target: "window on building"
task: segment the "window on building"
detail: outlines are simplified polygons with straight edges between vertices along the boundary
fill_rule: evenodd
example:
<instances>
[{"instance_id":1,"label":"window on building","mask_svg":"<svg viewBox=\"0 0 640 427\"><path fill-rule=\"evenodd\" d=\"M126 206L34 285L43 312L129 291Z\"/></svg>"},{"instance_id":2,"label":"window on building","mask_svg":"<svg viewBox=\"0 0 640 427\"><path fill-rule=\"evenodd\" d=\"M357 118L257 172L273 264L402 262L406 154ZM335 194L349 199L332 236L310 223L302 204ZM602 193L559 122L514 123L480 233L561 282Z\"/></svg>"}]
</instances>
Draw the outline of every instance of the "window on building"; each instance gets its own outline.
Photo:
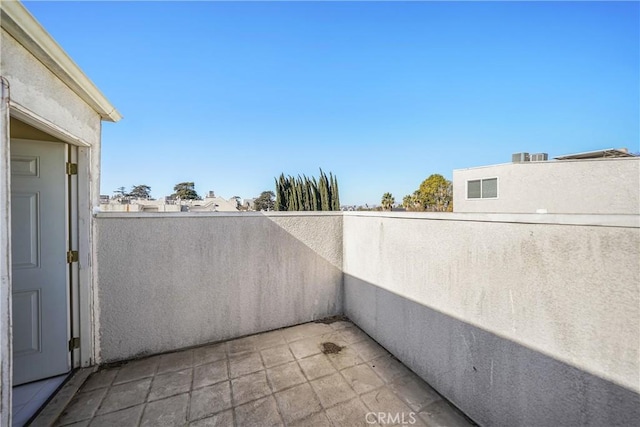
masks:
<instances>
[{"instance_id":1,"label":"window on building","mask_svg":"<svg viewBox=\"0 0 640 427\"><path fill-rule=\"evenodd\" d=\"M471 180L467 182L467 198L470 199L498 198L498 178L487 178L487 179Z\"/></svg>"}]
</instances>

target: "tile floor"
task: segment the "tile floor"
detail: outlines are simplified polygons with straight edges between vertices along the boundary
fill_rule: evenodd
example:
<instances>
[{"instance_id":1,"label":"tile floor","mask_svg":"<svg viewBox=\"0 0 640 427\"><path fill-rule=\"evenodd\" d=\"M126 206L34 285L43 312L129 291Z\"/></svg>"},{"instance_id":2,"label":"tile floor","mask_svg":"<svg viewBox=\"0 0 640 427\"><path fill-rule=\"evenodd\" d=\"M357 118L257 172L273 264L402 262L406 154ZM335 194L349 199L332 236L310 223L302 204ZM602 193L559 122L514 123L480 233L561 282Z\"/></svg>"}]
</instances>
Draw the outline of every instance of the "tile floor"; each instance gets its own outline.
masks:
<instances>
[{"instance_id":1,"label":"tile floor","mask_svg":"<svg viewBox=\"0 0 640 427\"><path fill-rule=\"evenodd\" d=\"M63 375L35 382L14 387L12 391L12 427L23 427L26 423L61 385L69 374Z\"/></svg>"},{"instance_id":2,"label":"tile floor","mask_svg":"<svg viewBox=\"0 0 640 427\"><path fill-rule=\"evenodd\" d=\"M87 380L56 422L58 426L264 426L362 426L381 425L466 426L471 425L461 414L431 388L352 323L340 321L329 324L310 323L225 342L129 362L116 367L103 368ZM323 343L333 343L342 348L335 354L325 353Z\"/></svg>"}]
</instances>

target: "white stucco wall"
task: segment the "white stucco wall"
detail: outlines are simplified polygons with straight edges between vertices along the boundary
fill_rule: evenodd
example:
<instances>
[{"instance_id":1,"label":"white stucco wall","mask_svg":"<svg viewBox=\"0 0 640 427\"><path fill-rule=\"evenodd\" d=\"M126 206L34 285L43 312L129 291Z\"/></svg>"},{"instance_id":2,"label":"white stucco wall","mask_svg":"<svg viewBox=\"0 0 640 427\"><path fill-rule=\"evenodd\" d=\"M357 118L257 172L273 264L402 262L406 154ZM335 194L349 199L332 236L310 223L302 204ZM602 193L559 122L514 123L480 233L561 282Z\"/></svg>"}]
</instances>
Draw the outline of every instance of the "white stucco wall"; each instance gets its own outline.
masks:
<instances>
[{"instance_id":1,"label":"white stucco wall","mask_svg":"<svg viewBox=\"0 0 640 427\"><path fill-rule=\"evenodd\" d=\"M98 302L97 310L99 347L98 362L109 362L227 339L300 323L342 313L342 217L340 213L323 215L274 213L266 215L258 213L129 214L101 213L97 219Z\"/></svg>"},{"instance_id":2,"label":"white stucco wall","mask_svg":"<svg viewBox=\"0 0 640 427\"><path fill-rule=\"evenodd\" d=\"M563 214L640 214L640 157L603 159L513 163L458 170L453 170L453 184L454 212L521 213L534 213L539 209L546 209L548 213ZM471 180L498 177L498 199L467 199L466 182Z\"/></svg>"},{"instance_id":3,"label":"white stucco wall","mask_svg":"<svg viewBox=\"0 0 640 427\"><path fill-rule=\"evenodd\" d=\"M0 426L11 425L12 392L12 368L11 291L11 279L12 267L11 258L10 189L10 163L9 150L10 144L9 125L9 89L6 80L0 77L0 210Z\"/></svg>"},{"instance_id":4,"label":"white stucco wall","mask_svg":"<svg viewBox=\"0 0 640 427\"><path fill-rule=\"evenodd\" d=\"M440 391L481 425L545 425L546 419L559 425L608 423L637 415L637 394L640 389L640 222L638 216L561 216L552 216L536 215L408 214L344 213L344 256L345 312L352 320Z\"/></svg>"},{"instance_id":5,"label":"white stucco wall","mask_svg":"<svg viewBox=\"0 0 640 427\"><path fill-rule=\"evenodd\" d=\"M0 34L1 53L0 58L0 74L7 79L10 85L11 100L12 104L16 104L51 123L85 144L97 147L100 141L101 121L99 114L95 111L49 70L3 29Z\"/></svg>"},{"instance_id":6,"label":"white stucco wall","mask_svg":"<svg viewBox=\"0 0 640 427\"><path fill-rule=\"evenodd\" d=\"M92 266L95 262L92 237L93 231L92 207L99 205L99 190L101 120L118 121L121 117L119 113L24 7L19 1L0 2L0 76L2 80L2 118L0 122L0 156L3 166L0 182L0 239L4 243L0 253L0 371L0 425L11 425L12 371L11 340L13 331L11 326L10 227L10 199L9 172L10 139L16 137L65 142L78 148L70 150L70 161L78 163L78 176L71 178L70 193L78 197L69 199L73 208L70 214L72 224L68 249L79 250L80 262L72 264L70 290L72 305L69 314L72 320L71 335L80 337L80 349L72 352L73 367L95 364L93 356L93 278ZM9 117L16 126L18 132L12 132Z\"/></svg>"}]
</instances>

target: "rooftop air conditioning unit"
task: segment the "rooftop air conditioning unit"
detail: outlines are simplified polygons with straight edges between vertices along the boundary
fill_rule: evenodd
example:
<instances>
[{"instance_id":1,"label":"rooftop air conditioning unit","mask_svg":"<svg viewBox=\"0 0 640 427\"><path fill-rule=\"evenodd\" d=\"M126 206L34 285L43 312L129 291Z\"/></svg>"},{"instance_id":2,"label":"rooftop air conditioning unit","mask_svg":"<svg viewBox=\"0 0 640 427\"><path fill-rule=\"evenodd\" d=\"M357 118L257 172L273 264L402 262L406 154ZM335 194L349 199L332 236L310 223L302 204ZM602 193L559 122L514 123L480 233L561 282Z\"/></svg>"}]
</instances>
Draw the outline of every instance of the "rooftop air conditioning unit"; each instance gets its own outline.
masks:
<instances>
[{"instance_id":1,"label":"rooftop air conditioning unit","mask_svg":"<svg viewBox=\"0 0 640 427\"><path fill-rule=\"evenodd\" d=\"M536 162L547 161L548 159L548 153L534 153L536 154L531 154L530 159L531 162Z\"/></svg>"},{"instance_id":2,"label":"rooftop air conditioning unit","mask_svg":"<svg viewBox=\"0 0 640 427\"><path fill-rule=\"evenodd\" d=\"M515 163L519 163L526 162L530 161L530 158L529 153L523 153L525 152L521 153L516 153L512 155L512 162Z\"/></svg>"}]
</instances>

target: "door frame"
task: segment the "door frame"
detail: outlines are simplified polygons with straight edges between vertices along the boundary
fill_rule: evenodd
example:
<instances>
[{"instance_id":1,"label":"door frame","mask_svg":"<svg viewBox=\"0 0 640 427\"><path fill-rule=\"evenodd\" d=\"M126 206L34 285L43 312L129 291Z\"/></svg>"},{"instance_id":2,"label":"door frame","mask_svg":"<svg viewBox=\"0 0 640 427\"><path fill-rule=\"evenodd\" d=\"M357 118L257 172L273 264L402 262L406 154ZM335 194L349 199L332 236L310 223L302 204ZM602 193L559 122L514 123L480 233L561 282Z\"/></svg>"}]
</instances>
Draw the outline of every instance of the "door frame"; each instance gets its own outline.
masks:
<instances>
[{"instance_id":1,"label":"door frame","mask_svg":"<svg viewBox=\"0 0 640 427\"><path fill-rule=\"evenodd\" d=\"M80 337L80 346L70 352L72 369L90 366L96 361L94 353L93 292L93 273L92 268L94 264L93 247L93 218L92 207L94 180L98 180L98 175L92 171L92 156L96 155L99 149L93 150L90 144L70 134L60 127L17 104L10 102L10 116L23 122L60 140L68 145L68 161L78 164L77 175L72 175L68 190L69 212L69 250L79 250L79 261L70 264L70 290L69 295L70 337ZM10 150L7 157L10 162Z\"/></svg>"},{"instance_id":2,"label":"door frame","mask_svg":"<svg viewBox=\"0 0 640 427\"><path fill-rule=\"evenodd\" d=\"M10 211L10 154L9 150L10 132L9 128L10 114L9 82L0 75L0 393L0 425L11 425L12 399L12 374L13 370L12 357L12 318L11 309L12 305L11 266L11 234Z\"/></svg>"}]
</instances>

